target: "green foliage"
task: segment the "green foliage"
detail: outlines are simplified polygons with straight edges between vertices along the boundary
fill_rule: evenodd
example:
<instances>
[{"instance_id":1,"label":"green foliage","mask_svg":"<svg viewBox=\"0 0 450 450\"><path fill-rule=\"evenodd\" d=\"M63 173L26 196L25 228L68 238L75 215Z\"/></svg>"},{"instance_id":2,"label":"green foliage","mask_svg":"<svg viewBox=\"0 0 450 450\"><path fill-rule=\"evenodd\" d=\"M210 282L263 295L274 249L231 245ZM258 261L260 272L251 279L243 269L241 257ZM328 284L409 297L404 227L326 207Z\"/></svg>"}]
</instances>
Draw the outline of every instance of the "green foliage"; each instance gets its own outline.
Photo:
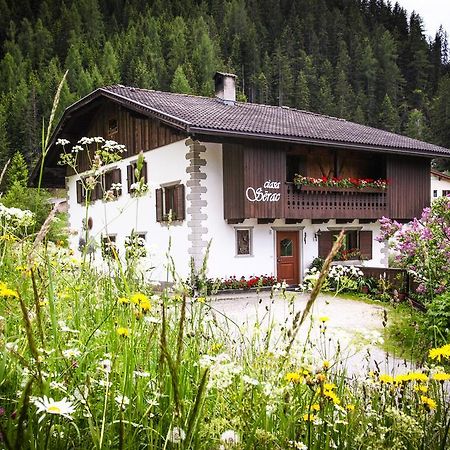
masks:
<instances>
[{"instance_id":1,"label":"green foliage","mask_svg":"<svg viewBox=\"0 0 450 450\"><path fill-rule=\"evenodd\" d=\"M50 196L47 191L42 189L39 191L33 188L29 188L21 184L20 181L16 181L9 188L6 194L2 197L1 202L8 207L16 207L24 210L28 210L34 213L35 223L35 228L38 232L50 212L51 208L49 201Z\"/></svg>"},{"instance_id":2,"label":"green foliage","mask_svg":"<svg viewBox=\"0 0 450 450\"><path fill-rule=\"evenodd\" d=\"M429 342L431 342L433 346L439 346L450 342L450 293L446 292L446 293L436 296L427 307L422 326L422 330Z\"/></svg>"},{"instance_id":3,"label":"green foliage","mask_svg":"<svg viewBox=\"0 0 450 450\"><path fill-rule=\"evenodd\" d=\"M170 88L172 92L187 94L191 94L192 90L187 79L182 66L178 66L175 72Z\"/></svg>"},{"instance_id":4,"label":"green foliage","mask_svg":"<svg viewBox=\"0 0 450 450\"><path fill-rule=\"evenodd\" d=\"M7 171L6 180L7 188L12 188L16 184L21 187L26 187L28 182L28 169L25 160L23 156L20 152L16 152L11 160Z\"/></svg>"}]
</instances>

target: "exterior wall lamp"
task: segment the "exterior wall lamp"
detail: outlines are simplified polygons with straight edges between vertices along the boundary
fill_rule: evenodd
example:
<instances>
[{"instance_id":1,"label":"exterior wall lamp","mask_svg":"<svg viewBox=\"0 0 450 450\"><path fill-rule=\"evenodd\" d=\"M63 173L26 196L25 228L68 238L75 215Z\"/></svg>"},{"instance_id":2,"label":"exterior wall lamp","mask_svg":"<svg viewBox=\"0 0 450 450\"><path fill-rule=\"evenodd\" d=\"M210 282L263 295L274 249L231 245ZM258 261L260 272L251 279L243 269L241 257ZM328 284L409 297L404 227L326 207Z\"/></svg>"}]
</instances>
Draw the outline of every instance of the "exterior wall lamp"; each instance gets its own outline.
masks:
<instances>
[{"instance_id":1,"label":"exterior wall lamp","mask_svg":"<svg viewBox=\"0 0 450 450\"><path fill-rule=\"evenodd\" d=\"M314 241L318 241L319 237L320 236L322 232L321 230L317 230L314 234Z\"/></svg>"}]
</instances>

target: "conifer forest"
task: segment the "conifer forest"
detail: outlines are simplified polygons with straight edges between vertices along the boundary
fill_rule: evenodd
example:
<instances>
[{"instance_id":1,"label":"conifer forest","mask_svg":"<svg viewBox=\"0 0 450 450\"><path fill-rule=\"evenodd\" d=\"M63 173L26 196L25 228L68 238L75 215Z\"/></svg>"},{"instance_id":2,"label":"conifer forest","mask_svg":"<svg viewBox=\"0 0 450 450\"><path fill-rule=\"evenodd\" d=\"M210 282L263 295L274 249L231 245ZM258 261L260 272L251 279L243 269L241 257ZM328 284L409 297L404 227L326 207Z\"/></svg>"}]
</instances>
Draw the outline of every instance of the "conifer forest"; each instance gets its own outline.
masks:
<instances>
[{"instance_id":1,"label":"conifer forest","mask_svg":"<svg viewBox=\"0 0 450 450\"><path fill-rule=\"evenodd\" d=\"M35 162L40 151L42 125L48 122L54 94L65 71L69 71L61 96L56 120L66 107L98 87L118 83L143 88L213 96L213 73L218 70L237 73L240 100L292 107L340 117L450 147L450 71L447 33L441 28L432 36L425 36L421 16L410 14L396 3L379 0L158 0L144 2L140 0L0 0L0 167L18 150L30 166Z\"/></svg>"}]
</instances>

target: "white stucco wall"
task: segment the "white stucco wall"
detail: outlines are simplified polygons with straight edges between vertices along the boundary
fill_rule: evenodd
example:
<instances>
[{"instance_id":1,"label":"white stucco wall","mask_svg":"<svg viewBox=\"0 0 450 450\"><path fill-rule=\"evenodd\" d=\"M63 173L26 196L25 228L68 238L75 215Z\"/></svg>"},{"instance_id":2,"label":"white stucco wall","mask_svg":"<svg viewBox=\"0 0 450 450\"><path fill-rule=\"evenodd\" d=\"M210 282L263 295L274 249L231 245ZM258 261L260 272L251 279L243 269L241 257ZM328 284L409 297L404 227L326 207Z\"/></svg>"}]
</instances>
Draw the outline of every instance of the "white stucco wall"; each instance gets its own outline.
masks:
<instances>
[{"instance_id":1,"label":"white stucco wall","mask_svg":"<svg viewBox=\"0 0 450 450\"><path fill-rule=\"evenodd\" d=\"M185 140L146 152L144 156L147 163L149 191L145 196L137 198L130 195L127 191L127 167L130 162L137 160L136 156L130 157L104 167L107 169L115 167L121 168L122 194L117 200L109 202L97 200L89 207L88 214L93 220L93 227L91 233L97 244L97 249L95 253L95 262L99 265L103 264L100 247L101 234L115 234L120 257L123 258L125 253L124 244L126 237L130 235L132 230L146 233L146 245L149 255L149 259L142 264L147 267L154 266L150 274L150 279L161 280L166 280L166 255L170 236L173 243L171 251L178 272L184 277L188 274L189 261L187 256L188 242L187 237L188 233L186 220L180 223L175 222L169 227L156 221L155 191L161 184L173 182L179 180L185 185L187 179L185 155L186 151ZM86 207L77 203L76 190L76 181L81 176L70 176L67 181L69 201L69 216L70 228L78 233L71 237L71 246L79 256L78 245L83 219L86 215Z\"/></svg>"},{"instance_id":2,"label":"white stucco wall","mask_svg":"<svg viewBox=\"0 0 450 450\"><path fill-rule=\"evenodd\" d=\"M450 191L450 181L446 179L438 177L432 174L431 177L431 200L442 196L444 190L446 191ZM436 190L437 191L437 195L435 198L434 194L435 189Z\"/></svg>"}]
</instances>

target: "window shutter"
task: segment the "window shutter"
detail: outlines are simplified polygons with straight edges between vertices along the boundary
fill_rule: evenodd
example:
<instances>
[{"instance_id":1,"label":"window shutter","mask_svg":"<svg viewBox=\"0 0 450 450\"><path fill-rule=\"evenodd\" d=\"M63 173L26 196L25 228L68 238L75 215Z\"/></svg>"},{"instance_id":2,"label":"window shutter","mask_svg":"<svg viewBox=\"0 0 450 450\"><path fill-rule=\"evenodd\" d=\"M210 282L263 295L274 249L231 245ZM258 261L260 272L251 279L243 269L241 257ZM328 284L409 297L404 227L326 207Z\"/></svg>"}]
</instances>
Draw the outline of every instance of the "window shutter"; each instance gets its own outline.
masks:
<instances>
[{"instance_id":1,"label":"window shutter","mask_svg":"<svg viewBox=\"0 0 450 450\"><path fill-rule=\"evenodd\" d=\"M183 184L180 184L175 187L175 191L176 219L181 221L185 219L185 188Z\"/></svg>"},{"instance_id":2,"label":"window shutter","mask_svg":"<svg viewBox=\"0 0 450 450\"><path fill-rule=\"evenodd\" d=\"M77 202L78 203L80 204L83 203L83 186L81 180L77 180L76 183Z\"/></svg>"},{"instance_id":3,"label":"window shutter","mask_svg":"<svg viewBox=\"0 0 450 450\"><path fill-rule=\"evenodd\" d=\"M141 169L141 179L142 177L144 178L144 182L146 183L148 182L147 171L147 163L145 160Z\"/></svg>"},{"instance_id":4,"label":"window shutter","mask_svg":"<svg viewBox=\"0 0 450 450\"><path fill-rule=\"evenodd\" d=\"M318 256L322 258L326 258L330 252L332 248L333 240L333 233L330 231L323 231L319 234L318 239Z\"/></svg>"},{"instance_id":5,"label":"window shutter","mask_svg":"<svg viewBox=\"0 0 450 450\"><path fill-rule=\"evenodd\" d=\"M127 189L129 193L133 191L131 191L131 186L133 183L133 176L134 166L135 165L131 164L127 166Z\"/></svg>"},{"instance_id":6,"label":"window shutter","mask_svg":"<svg viewBox=\"0 0 450 450\"><path fill-rule=\"evenodd\" d=\"M360 252L363 259L367 259L368 260L372 259L372 231L360 231L359 236L359 240Z\"/></svg>"},{"instance_id":7,"label":"window shutter","mask_svg":"<svg viewBox=\"0 0 450 450\"><path fill-rule=\"evenodd\" d=\"M158 222L162 222L163 220L163 189L159 187L156 191L155 195L156 199L156 221Z\"/></svg>"}]
</instances>

